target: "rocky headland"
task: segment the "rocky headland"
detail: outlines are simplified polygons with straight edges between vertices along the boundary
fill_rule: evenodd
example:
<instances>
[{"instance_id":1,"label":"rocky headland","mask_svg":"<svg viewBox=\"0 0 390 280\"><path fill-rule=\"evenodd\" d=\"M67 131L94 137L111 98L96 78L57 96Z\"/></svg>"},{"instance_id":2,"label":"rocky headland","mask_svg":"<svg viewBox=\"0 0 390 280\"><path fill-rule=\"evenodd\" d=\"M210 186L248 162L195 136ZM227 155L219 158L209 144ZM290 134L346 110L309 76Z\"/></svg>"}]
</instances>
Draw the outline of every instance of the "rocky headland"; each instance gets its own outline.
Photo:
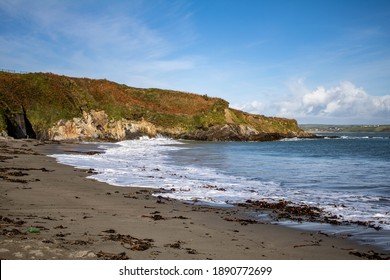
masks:
<instances>
[{"instance_id":1,"label":"rocky headland","mask_svg":"<svg viewBox=\"0 0 390 280\"><path fill-rule=\"evenodd\" d=\"M0 133L17 138L31 138L55 140L73 140L77 141L90 140L115 141L138 138L142 136L156 137L160 135L177 139L182 139L208 141L270 141L285 138L299 137L306 138L316 136L305 132L298 126L296 120L251 114L230 108L228 102L222 99L197 94L168 90L135 88L105 80L96 80L84 78L75 78L47 73L37 73L19 74L0 72Z\"/></svg>"}]
</instances>

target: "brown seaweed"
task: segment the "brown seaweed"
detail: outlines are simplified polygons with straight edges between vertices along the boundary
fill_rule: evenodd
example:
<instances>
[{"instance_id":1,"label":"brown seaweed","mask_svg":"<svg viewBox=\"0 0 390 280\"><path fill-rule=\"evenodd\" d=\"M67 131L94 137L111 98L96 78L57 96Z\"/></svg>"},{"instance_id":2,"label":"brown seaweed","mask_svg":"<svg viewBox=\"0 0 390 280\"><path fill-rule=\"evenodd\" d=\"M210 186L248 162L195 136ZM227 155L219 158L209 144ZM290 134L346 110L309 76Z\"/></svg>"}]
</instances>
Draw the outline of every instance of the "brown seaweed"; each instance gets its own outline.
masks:
<instances>
[{"instance_id":1,"label":"brown seaweed","mask_svg":"<svg viewBox=\"0 0 390 280\"><path fill-rule=\"evenodd\" d=\"M108 236L104 237L104 240L108 240L121 242L121 244L124 248L129 249L133 251L144 251L152 247L152 243L155 241L152 239L141 239L133 237L129 235L124 235L117 233L119 234L111 234Z\"/></svg>"}]
</instances>

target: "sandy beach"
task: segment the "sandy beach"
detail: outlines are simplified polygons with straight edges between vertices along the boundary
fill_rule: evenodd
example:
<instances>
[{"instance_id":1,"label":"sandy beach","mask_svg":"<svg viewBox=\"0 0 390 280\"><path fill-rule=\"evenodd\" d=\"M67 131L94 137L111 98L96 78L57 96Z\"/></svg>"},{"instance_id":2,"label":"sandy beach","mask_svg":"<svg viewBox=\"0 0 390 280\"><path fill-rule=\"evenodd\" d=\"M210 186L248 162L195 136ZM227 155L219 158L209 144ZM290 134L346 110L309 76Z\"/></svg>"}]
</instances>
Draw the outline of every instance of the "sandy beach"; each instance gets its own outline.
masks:
<instances>
[{"instance_id":1,"label":"sandy beach","mask_svg":"<svg viewBox=\"0 0 390 280\"><path fill-rule=\"evenodd\" d=\"M93 171L76 169L72 167L59 164L54 159L46 155L50 150L51 144L44 144L34 140L18 140L0 139L0 259L180 259L337 259L375 259L388 257L378 249L359 245L351 239L327 235L320 232L303 231L272 224L245 222L245 214L233 207L221 208L196 205L152 196L156 190L131 187L117 187L85 178Z\"/></svg>"}]
</instances>

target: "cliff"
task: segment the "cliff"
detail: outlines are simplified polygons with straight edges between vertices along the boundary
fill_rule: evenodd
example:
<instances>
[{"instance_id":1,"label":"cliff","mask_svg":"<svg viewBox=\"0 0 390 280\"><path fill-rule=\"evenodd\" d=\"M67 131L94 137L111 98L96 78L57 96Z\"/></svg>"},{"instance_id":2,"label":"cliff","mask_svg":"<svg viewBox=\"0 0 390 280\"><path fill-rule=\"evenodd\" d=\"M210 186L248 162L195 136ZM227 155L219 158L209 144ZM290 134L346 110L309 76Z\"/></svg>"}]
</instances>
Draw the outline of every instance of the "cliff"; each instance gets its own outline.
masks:
<instances>
[{"instance_id":1,"label":"cliff","mask_svg":"<svg viewBox=\"0 0 390 280\"><path fill-rule=\"evenodd\" d=\"M75 78L46 73L17 74L0 72L0 131L6 132L11 136L19 138L24 137L59 140L89 140L93 139L110 140L132 139L145 135L152 137L159 135L175 138L186 139L216 141L266 141L289 137L312 137L299 128L295 120L250 114L229 108L229 104L225 100L201 95L170 90L135 88L105 80L96 80L85 78Z\"/></svg>"}]
</instances>

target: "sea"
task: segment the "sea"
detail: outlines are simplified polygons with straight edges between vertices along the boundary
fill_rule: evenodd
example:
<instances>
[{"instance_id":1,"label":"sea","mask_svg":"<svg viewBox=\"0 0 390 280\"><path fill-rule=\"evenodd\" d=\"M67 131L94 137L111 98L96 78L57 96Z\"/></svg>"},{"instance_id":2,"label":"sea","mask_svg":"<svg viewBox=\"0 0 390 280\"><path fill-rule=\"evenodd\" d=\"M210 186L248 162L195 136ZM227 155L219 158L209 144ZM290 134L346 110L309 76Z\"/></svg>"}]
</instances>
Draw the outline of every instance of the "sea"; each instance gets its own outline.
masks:
<instances>
[{"instance_id":1,"label":"sea","mask_svg":"<svg viewBox=\"0 0 390 280\"><path fill-rule=\"evenodd\" d=\"M94 169L97 173L89 177L115 186L128 187L134 186L164 189L159 195L187 202L230 207L235 204L251 200L278 201L282 199L295 203L318 207L329 213L336 215L340 221L367 222L377 228L349 223L338 225L308 222L298 222L289 220L273 221L286 226L310 230L316 230L324 233L345 236L356 239L359 243L373 245L390 252L390 133L345 133L341 134L325 134L323 139L303 139L295 138L269 142L213 142L179 141L161 137L153 138L144 137L137 140L131 140L114 143L88 143L77 146L82 151L85 144L102 152L93 155L61 152L52 155L60 163L84 169ZM259 213L252 213L257 220L267 219L266 215ZM339 138L329 137L335 135Z\"/></svg>"}]
</instances>

